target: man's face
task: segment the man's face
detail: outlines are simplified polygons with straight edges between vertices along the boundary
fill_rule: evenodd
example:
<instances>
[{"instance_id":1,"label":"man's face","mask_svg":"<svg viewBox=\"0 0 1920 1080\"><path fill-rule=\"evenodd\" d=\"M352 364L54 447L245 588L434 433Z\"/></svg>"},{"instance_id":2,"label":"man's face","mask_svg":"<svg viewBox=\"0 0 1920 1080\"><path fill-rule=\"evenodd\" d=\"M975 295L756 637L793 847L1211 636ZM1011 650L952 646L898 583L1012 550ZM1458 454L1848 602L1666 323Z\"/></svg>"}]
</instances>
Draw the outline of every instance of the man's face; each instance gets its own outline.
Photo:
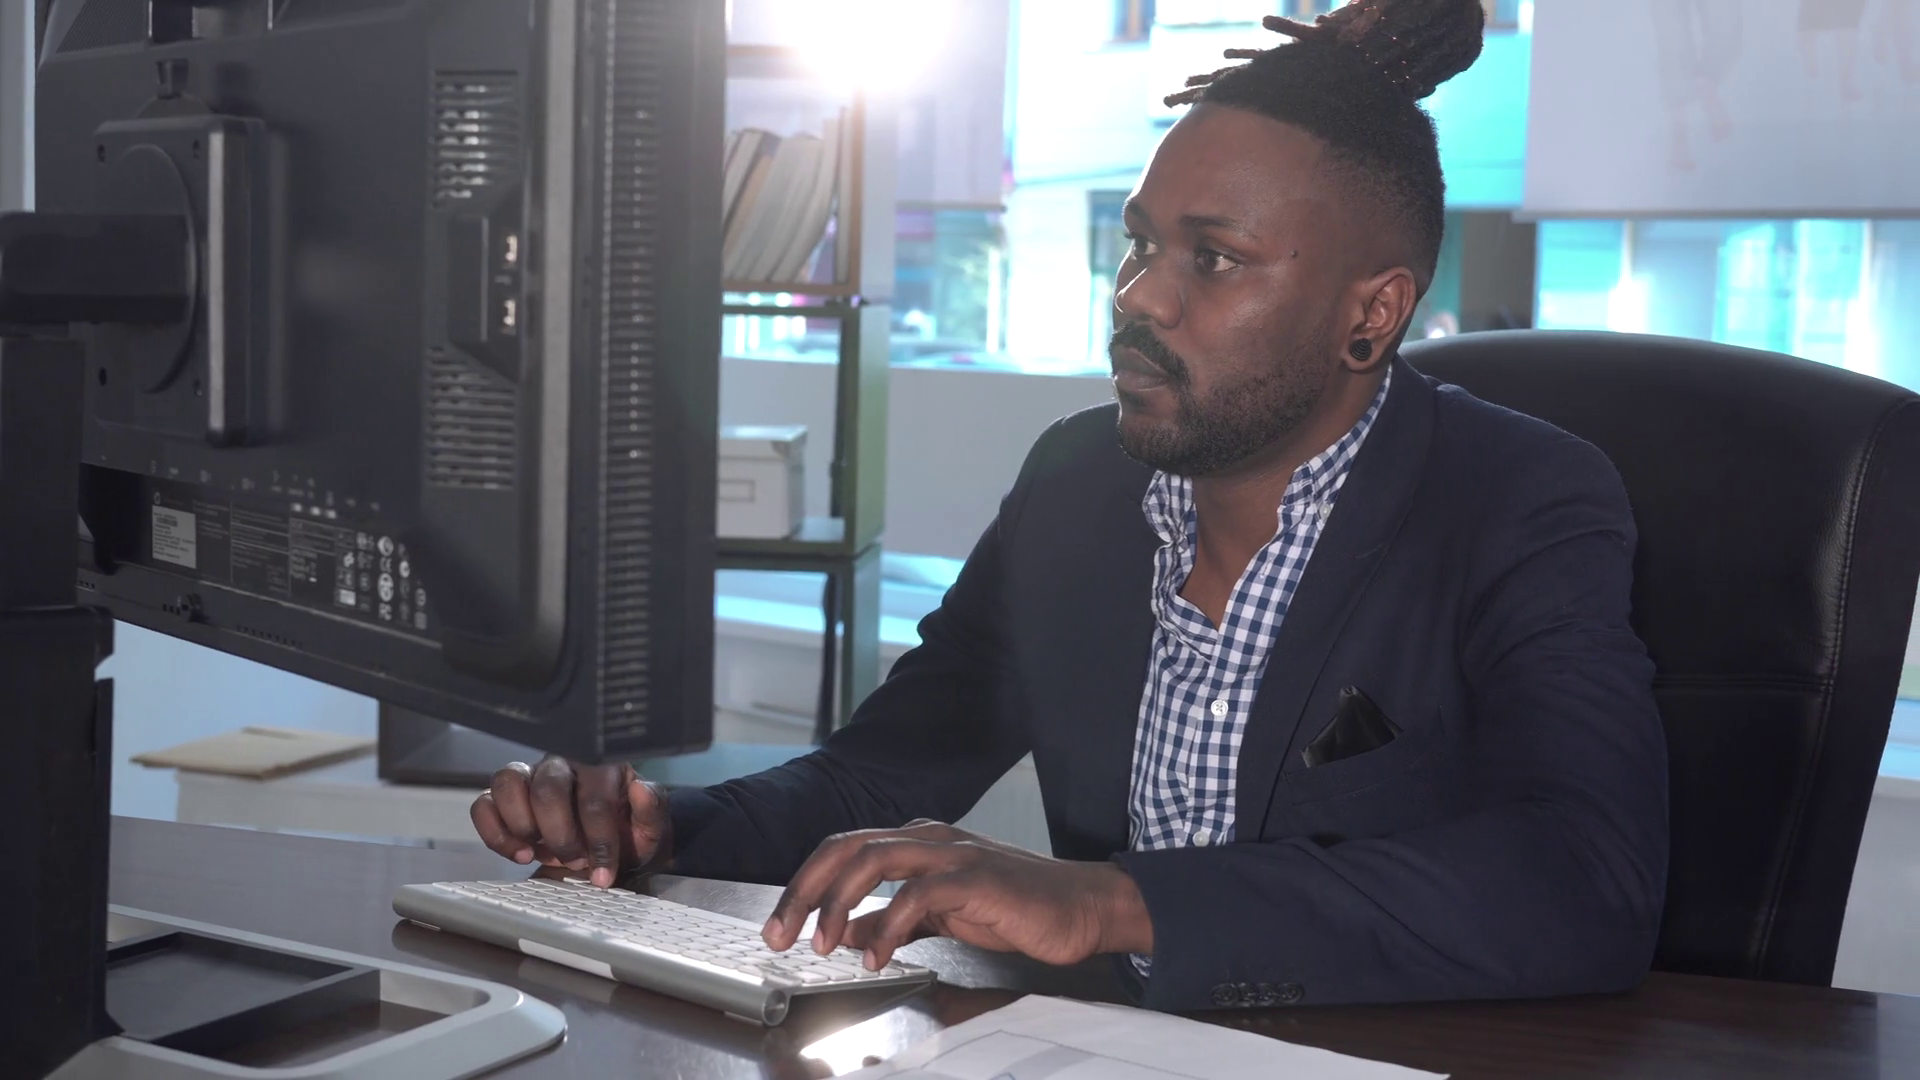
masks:
<instances>
[{"instance_id":1,"label":"man's face","mask_svg":"<svg viewBox=\"0 0 1920 1080\"><path fill-rule=\"evenodd\" d=\"M1162 142L1126 207L1125 218L1133 243L1118 273L1112 354L1122 448L1152 467L1188 477L1227 472L1284 440L1313 412L1338 361L1341 344L1334 323L1349 257L1340 240L1347 213L1325 179L1319 141L1298 129L1240 109L1201 105L1178 122Z\"/></svg>"}]
</instances>

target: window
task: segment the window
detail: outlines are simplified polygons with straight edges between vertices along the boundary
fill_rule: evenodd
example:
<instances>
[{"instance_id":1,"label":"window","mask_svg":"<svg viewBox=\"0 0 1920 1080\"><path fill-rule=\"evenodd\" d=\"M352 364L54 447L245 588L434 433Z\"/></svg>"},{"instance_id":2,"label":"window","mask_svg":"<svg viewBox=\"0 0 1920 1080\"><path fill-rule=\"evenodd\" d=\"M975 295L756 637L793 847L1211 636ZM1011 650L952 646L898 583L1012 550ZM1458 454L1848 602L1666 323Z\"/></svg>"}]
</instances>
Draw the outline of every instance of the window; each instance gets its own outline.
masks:
<instances>
[{"instance_id":1,"label":"window","mask_svg":"<svg viewBox=\"0 0 1920 1080\"><path fill-rule=\"evenodd\" d=\"M1540 225L1538 324L1544 328L1596 328L1693 337L1805 357L1920 389L1920 360L1883 344L1915 339L1920 330L1920 222L1839 220L1756 221L1679 220L1616 222L1545 222Z\"/></svg>"},{"instance_id":2,"label":"window","mask_svg":"<svg viewBox=\"0 0 1920 1080\"><path fill-rule=\"evenodd\" d=\"M1089 235L1089 269L1092 288L1089 309L1090 326L1088 368L1095 371L1102 370L1107 363L1107 350L1114 329L1113 310L1117 272L1129 249L1123 213L1128 191L1092 191L1088 193Z\"/></svg>"},{"instance_id":3,"label":"window","mask_svg":"<svg viewBox=\"0 0 1920 1080\"><path fill-rule=\"evenodd\" d=\"M1532 0L1482 0L1487 16L1487 25L1489 29L1513 30L1520 28L1523 20L1530 24ZM1523 8L1529 9L1523 13Z\"/></svg>"},{"instance_id":4,"label":"window","mask_svg":"<svg viewBox=\"0 0 1920 1080\"><path fill-rule=\"evenodd\" d=\"M1114 22L1112 36L1113 42L1142 42L1148 40L1155 18L1156 0L1114 0Z\"/></svg>"},{"instance_id":5,"label":"window","mask_svg":"<svg viewBox=\"0 0 1920 1080\"><path fill-rule=\"evenodd\" d=\"M970 89L922 87L900 98L902 161L892 353L895 364L1010 369L1050 375L1105 372L1113 280L1123 249L1118 207L1166 129L1158 98L1193 72L1217 66L1221 47L1278 42L1257 28L1260 18L1275 13L1311 20L1342 0L1115 0L1096 6L1036 0L1010 5L1004 55L978 41L953 45L977 60L949 65ZM1492 161L1512 147L1512 198L1516 200L1523 111L1513 109L1486 120L1476 105L1440 110L1458 191L1470 192L1467 206L1505 206L1506 188L1489 196L1491 181L1477 181L1485 154L1459 148L1498 141ZM833 323L793 316L728 319L725 338L728 355L825 361L836 353ZM1445 331L1457 323L1459 302L1444 271L1419 314L1415 335ZM974 183L963 199L943 192L949 180L990 159L1000 167L998 186ZM1492 26L1517 23L1523 33L1532 0L1488 0ZM1507 96L1525 98L1525 63L1499 68ZM989 70L1003 74L1005 101L988 100Z\"/></svg>"},{"instance_id":6,"label":"window","mask_svg":"<svg viewBox=\"0 0 1920 1080\"><path fill-rule=\"evenodd\" d=\"M991 366L1004 347L1006 244L999 212L972 208L909 206L900 207L896 235L896 279L891 359L894 364Z\"/></svg>"},{"instance_id":7,"label":"window","mask_svg":"<svg viewBox=\"0 0 1920 1080\"><path fill-rule=\"evenodd\" d=\"M894 365L979 367L1004 366L1005 329L1006 243L999 211L907 204L898 208L896 222L896 282L891 306L890 359ZM729 357L835 362L839 347L839 322L805 315L731 315L723 318L722 351ZM750 301L777 309L802 302L798 294L752 295Z\"/></svg>"},{"instance_id":8,"label":"window","mask_svg":"<svg viewBox=\"0 0 1920 1080\"><path fill-rule=\"evenodd\" d=\"M1265 17L1276 13L1298 19L1309 20L1330 10L1345 0L1158 0L1158 22L1167 25L1198 26L1243 23L1257 24Z\"/></svg>"}]
</instances>

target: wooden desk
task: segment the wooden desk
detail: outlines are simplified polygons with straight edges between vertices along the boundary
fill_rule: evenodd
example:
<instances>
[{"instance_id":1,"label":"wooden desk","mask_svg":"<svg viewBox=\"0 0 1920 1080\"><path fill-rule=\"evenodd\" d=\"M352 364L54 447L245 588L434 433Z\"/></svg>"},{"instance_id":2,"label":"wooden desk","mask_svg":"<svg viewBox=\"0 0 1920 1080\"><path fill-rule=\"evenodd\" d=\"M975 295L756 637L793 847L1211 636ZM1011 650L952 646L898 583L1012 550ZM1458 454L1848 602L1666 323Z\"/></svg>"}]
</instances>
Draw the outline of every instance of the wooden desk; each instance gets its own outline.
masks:
<instances>
[{"instance_id":1,"label":"wooden desk","mask_svg":"<svg viewBox=\"0 0 1920 1080\"><path fill-rule=\"evenodd\" d=\"M563 1046L493 1075L503 1077L667 1075L759 1079L809 1076L796 1051L855 1022L859 1030L835 1041L838 1061L893 1053L929 1033L1009 1002L1022 990L1112 1001L1115 990L1103 964L1062 971L941 941L918 942L903 955L942 972L942 986L871 1018L799 1007L787 1025L766 1032L701 1008L477 943L399 923L389 905L396 888L411 882L513 878L525 872L494 856L321 840L129 819L115 819L111 892L113 902L318 945L454 971L513 985L564 1010L571 1028ZM1380 1007L1318 1007L1206 1016L1282 1039L1477 1080L1496 1078L1802 1078L1876 1080L1920 1076L1920 998L1657 974L1635 993L1611 998ZM662 878L655 890L678 901L757 920L769 913L777 893L769 888Z\"/></svg>"}]
</instances>

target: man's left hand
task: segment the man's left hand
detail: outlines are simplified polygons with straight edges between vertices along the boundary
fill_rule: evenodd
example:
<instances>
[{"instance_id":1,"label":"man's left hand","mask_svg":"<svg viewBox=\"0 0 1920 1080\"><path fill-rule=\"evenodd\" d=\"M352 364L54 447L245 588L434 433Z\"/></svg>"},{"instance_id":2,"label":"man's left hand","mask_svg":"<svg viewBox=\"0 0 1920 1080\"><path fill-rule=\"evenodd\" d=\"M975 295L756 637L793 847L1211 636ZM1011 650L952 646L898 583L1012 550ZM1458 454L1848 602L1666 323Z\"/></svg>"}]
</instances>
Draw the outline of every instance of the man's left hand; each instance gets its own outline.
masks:
<instances>
[{"instance_id":1,"label":"man's left hand","mask_svg":"<svg viewBox=\"0 0 1920 1080\"><path fill-rule=\"evenodd\" d=\"M1047 963L1070 965L1102 952L1152 952L1152 929L1142 897L1129 875L1114 864L1071 862L1048 858L938 823L922 821L899 830L871 830L840 835L826 840L794 877L762 934L768 946L780 952L794 945L810 911L821 912L811 946L822 955L842 945L864 950L869 969L884 966L898 947L925 936L947 936L988 949L1021 952ZM849 921L849 913L883 881L905 882L886 908Z\"/></svg>"}]
</instances>

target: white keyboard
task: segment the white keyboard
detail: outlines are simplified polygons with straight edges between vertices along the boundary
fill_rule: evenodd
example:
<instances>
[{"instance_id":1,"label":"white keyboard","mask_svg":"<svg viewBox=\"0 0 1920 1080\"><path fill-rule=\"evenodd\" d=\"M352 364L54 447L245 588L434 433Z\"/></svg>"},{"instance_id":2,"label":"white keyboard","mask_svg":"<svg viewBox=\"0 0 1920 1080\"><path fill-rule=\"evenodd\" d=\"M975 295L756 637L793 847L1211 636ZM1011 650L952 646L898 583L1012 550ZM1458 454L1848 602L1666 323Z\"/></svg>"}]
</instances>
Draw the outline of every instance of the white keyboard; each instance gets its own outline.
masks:
<instances>
[{"instance_id":1,"label":"white keyboard","mask_svg":"<svg viewBox=\"0 0 1920 1080\"><path fill-rule=\"evenodd\" d=\"M843 948L823 957L814 953L804 939L787 953L774 953L761 940L761 928L745 921L625 890L600 890L585 882L534 879L504 882L450 882L402 887L392 903L397 914L417 923L471 937L595 974L722 1010L769 1027L783 1021L793 995L875 987L920 985L936 978L930 969L894 961L875 971L866 970L861 953Z\"/></svg>"}]
</instances>

